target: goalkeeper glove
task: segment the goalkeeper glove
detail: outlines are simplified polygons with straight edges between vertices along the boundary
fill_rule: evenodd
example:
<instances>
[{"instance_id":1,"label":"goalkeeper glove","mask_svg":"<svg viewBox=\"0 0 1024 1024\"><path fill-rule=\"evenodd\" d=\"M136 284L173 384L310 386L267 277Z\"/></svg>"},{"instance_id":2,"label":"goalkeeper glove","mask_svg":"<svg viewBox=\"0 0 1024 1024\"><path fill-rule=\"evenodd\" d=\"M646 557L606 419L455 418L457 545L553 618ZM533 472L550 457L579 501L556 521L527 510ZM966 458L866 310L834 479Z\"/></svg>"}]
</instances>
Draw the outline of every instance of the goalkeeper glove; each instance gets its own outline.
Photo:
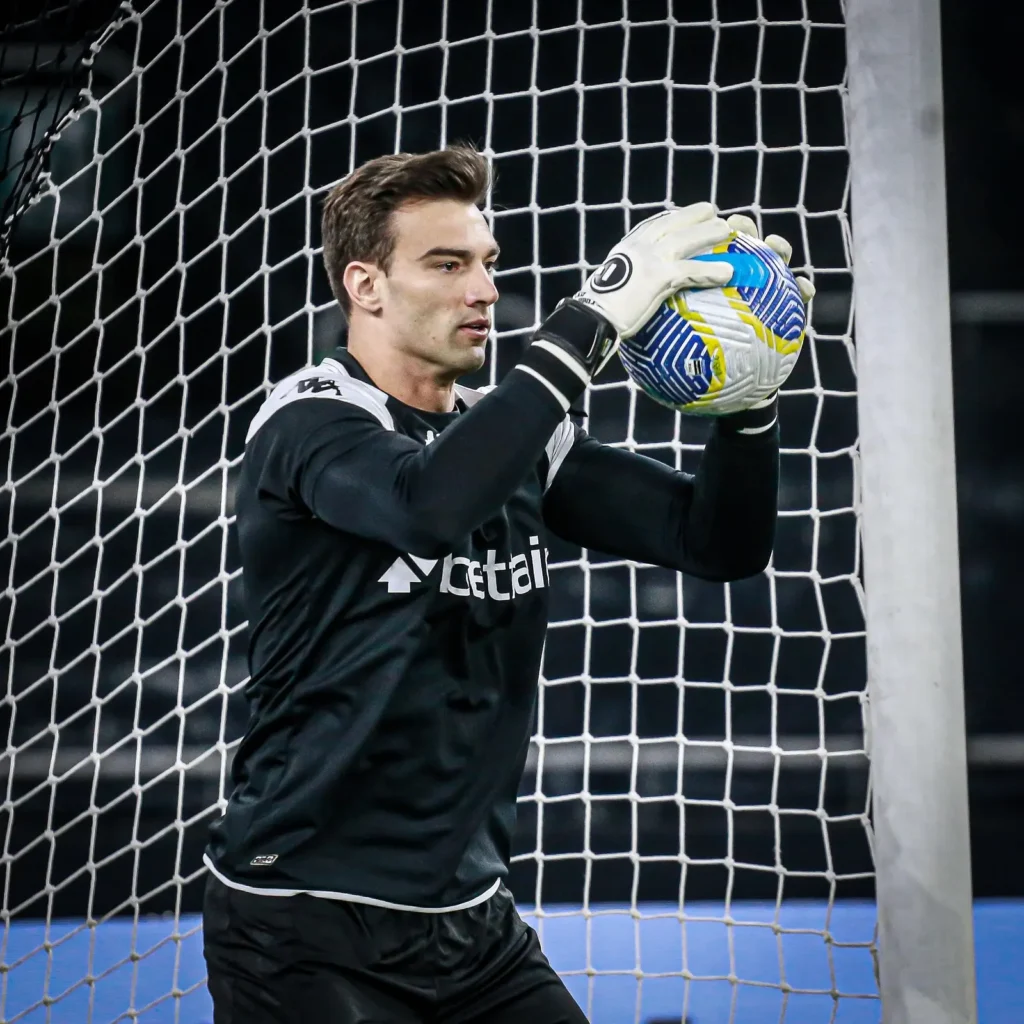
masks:
<instances>
[{"instance_id":1,"label":"goalkeeper glove","mask_svg":"<svg viewBox=\"0 0 1024 1024\"><path fill-rule=\"evenodd\" d=\"M769 395L742 411L722 417L720 422L726 431L749 435L760 434L770 429L777 422L778 408L778 389L784 381L783 376ZM749 217L742 214L734 214L728 218L727 223L730 229L756 238L760 238L756 223ZM784 260L788 267L792 254L792 246L784 237L770 233L763 242ZM810 280L803 276L794 276L805 305L814 297L816 289ZM780 364L776 371L787 375L792 364L788 364L784 370Z\"/></svg>"},{"instance_id":2,"label":"goalkeeper glove","mask_svg":"<svg viewBox=\"0 0 1024 1024\"><path fill-rule=\"evenodd\" d=\"M743 233L756 238L760 237L755 222L748 216L741 214L734 214L729 217L726 223L731 230ZM763 240L765 244L781 257L788 267L792 254L792 246L785 238L776 234L770 234ZM794 276L805 304L809 303L816 293L815 287L809 279L803 276Z\"/></svg>"},{"instance_id":3,"label":"goalkeeper glove","mask_svg":"<svg viewBox=\"0 0 1024 1024\"><path fill-rule=\"evenodd\" d=\"M730 229L711 203L702 202L656 214L637 225L612 249L603 263L571 299L562 300L535 335L535 339L552 343L576 358L590 376L596 375L616 352L621 339L633 336L650 318L666 298L685 288L719 287L727 284L734 271L729 263L689 259L727 238Z\"/></svg>"}]
</instances>

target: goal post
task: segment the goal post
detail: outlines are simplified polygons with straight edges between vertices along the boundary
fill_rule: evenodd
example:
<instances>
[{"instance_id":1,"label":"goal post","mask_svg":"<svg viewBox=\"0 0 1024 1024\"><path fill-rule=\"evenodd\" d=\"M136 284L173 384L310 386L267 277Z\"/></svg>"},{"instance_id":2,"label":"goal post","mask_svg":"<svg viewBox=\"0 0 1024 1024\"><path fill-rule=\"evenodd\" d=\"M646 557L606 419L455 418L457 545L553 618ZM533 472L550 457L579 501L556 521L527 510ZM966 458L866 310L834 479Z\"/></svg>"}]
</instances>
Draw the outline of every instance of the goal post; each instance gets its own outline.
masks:
<instances>
[{"instance_id":1,"label":"goal post","mask_svg":"<svg viewBox=\"0 0 1024 1024\"><path fill-rule=\"evenodd\" d=\"M232 499L247 426L271 384L343 342L343 325L320 264L319 202L332 185L369 157L472 140L497 172L484 212L502 248L495 339L473 386L500 380L556 300L575 290L627 228L668 205L710 200L793 242L793 266L817 285L804 351L780 398L780 510L773 561L757 578L719 585L550 540L550 621L533 739L522 784L510 884L554 965L595 1024L665 1021L878 1024L880 987L886 1024L974 1024L974 1013L936 3L917 0L348 0L72 0L47 6L88 31L86 47L34 36L29 25L0 46L0 170L17 169L0 187L3 378L0 623L4 628L0 771L4 944L0 953L0 1020L168 1023L208 1020L199 918L207 826L226 804L231 760L246 723L246 629ZM646 400L615 360L586 393L587 428L600 440L693 471L708 427Z\"/></svg>"},{"instance_id":2,"label":"goal post","mask_svg":"<svg viewBox=\"0 0 1024 1024\"><path fill-rule=\"evenodd\" d=\"M869 752L872 761L874 849L879 932L880 982L886 1024L973 1024L977 1019L974 963L959 580L939 0L848 0L846 24L861 473L861 518L864 550L869 696Z\"/></svg>"}]
</instances>

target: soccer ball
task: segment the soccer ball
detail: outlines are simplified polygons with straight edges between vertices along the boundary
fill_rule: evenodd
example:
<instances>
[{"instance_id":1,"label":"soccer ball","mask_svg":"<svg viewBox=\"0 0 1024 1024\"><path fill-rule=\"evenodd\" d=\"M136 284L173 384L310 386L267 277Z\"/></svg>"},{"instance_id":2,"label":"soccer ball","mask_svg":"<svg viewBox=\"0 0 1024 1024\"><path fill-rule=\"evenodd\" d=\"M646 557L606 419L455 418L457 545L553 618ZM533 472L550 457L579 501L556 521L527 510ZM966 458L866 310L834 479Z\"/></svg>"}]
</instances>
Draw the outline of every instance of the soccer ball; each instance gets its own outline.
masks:
<instances>
[{"instance_id":1,"label":"soccer ball","mask_svg":"<svg viewBox=\"0 0 1024 1024\"><path fill-rule=\"evenodd\" d=\"M776 391L792 370L800 352L806 328L806 309L796 281L783 259L758 238L734 231L729 238L695 259L731 262L735 270L728 287L683 290L666 300L652 318L633 336L622 341L618 352L629 376L653 401L688 414L724 415L745 410Z\"/></svg>"}]
</instances>

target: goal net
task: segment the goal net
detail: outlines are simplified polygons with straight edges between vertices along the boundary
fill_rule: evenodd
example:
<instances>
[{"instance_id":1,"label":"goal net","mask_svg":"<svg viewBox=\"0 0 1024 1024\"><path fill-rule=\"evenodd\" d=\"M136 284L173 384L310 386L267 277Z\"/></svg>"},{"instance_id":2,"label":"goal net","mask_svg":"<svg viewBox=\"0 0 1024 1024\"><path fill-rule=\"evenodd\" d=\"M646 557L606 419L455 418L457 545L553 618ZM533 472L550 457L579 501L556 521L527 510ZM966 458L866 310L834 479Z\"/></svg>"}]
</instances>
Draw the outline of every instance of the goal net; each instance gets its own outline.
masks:
<instances>
[{"instance_id":1,"label":"goal net","mask_svg":"<svg viewBox=\"0 0 1024 1024\"><path fill-rule=\"evenodd\" d=\"M233 486L248 423L272 383L345 340L319 256L319 202L330 186L369 157L472 140L491 160L498 179L485 210L502 248L495 342L475 385L500 380L556 300L574 290L626 229L657 209L708 199L786 237L818 289L804 353L781 398L782 507L773 562L759 577L723 586L551 542L552 608L534 741L522 787L512 886L554 964L593 1021L877 1021L873 957L873 890L864 712L865 648L859 548L842 10L838 0L544 0L305 0L129 0L118 6L68 2L6 33L0 52L0 194L10 243L0 280L9 366L3 394L5 697L2 1020L209 1020L198 926L207 825L225 807L231 758L245 724L246 634L233 525ZM586 426L599 439L692 471L708 428L640 397L616 363L587 392Z\"/></svg>"}]
</instances>

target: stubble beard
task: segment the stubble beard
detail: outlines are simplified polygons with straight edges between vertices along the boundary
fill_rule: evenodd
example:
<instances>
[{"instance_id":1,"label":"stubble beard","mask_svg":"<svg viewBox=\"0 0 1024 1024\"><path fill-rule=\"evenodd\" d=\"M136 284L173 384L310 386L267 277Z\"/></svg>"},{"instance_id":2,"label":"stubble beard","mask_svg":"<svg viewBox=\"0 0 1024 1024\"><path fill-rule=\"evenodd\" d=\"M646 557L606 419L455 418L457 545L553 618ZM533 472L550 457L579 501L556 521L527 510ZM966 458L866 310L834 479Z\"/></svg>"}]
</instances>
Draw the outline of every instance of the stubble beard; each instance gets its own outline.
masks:
<instances>
[{"instance_id":1,"label":"stubble beard","mask_svg":"<svg viewBox=\"0 0 1024 1024\"><path fill-rule=\"evenodd\" d=\"M461 376L475 371L481 368L486 361L487 339L468 347L460 334L460 330L457 326L451 335L451 369Z\"/></svg>"}]
</instances>

